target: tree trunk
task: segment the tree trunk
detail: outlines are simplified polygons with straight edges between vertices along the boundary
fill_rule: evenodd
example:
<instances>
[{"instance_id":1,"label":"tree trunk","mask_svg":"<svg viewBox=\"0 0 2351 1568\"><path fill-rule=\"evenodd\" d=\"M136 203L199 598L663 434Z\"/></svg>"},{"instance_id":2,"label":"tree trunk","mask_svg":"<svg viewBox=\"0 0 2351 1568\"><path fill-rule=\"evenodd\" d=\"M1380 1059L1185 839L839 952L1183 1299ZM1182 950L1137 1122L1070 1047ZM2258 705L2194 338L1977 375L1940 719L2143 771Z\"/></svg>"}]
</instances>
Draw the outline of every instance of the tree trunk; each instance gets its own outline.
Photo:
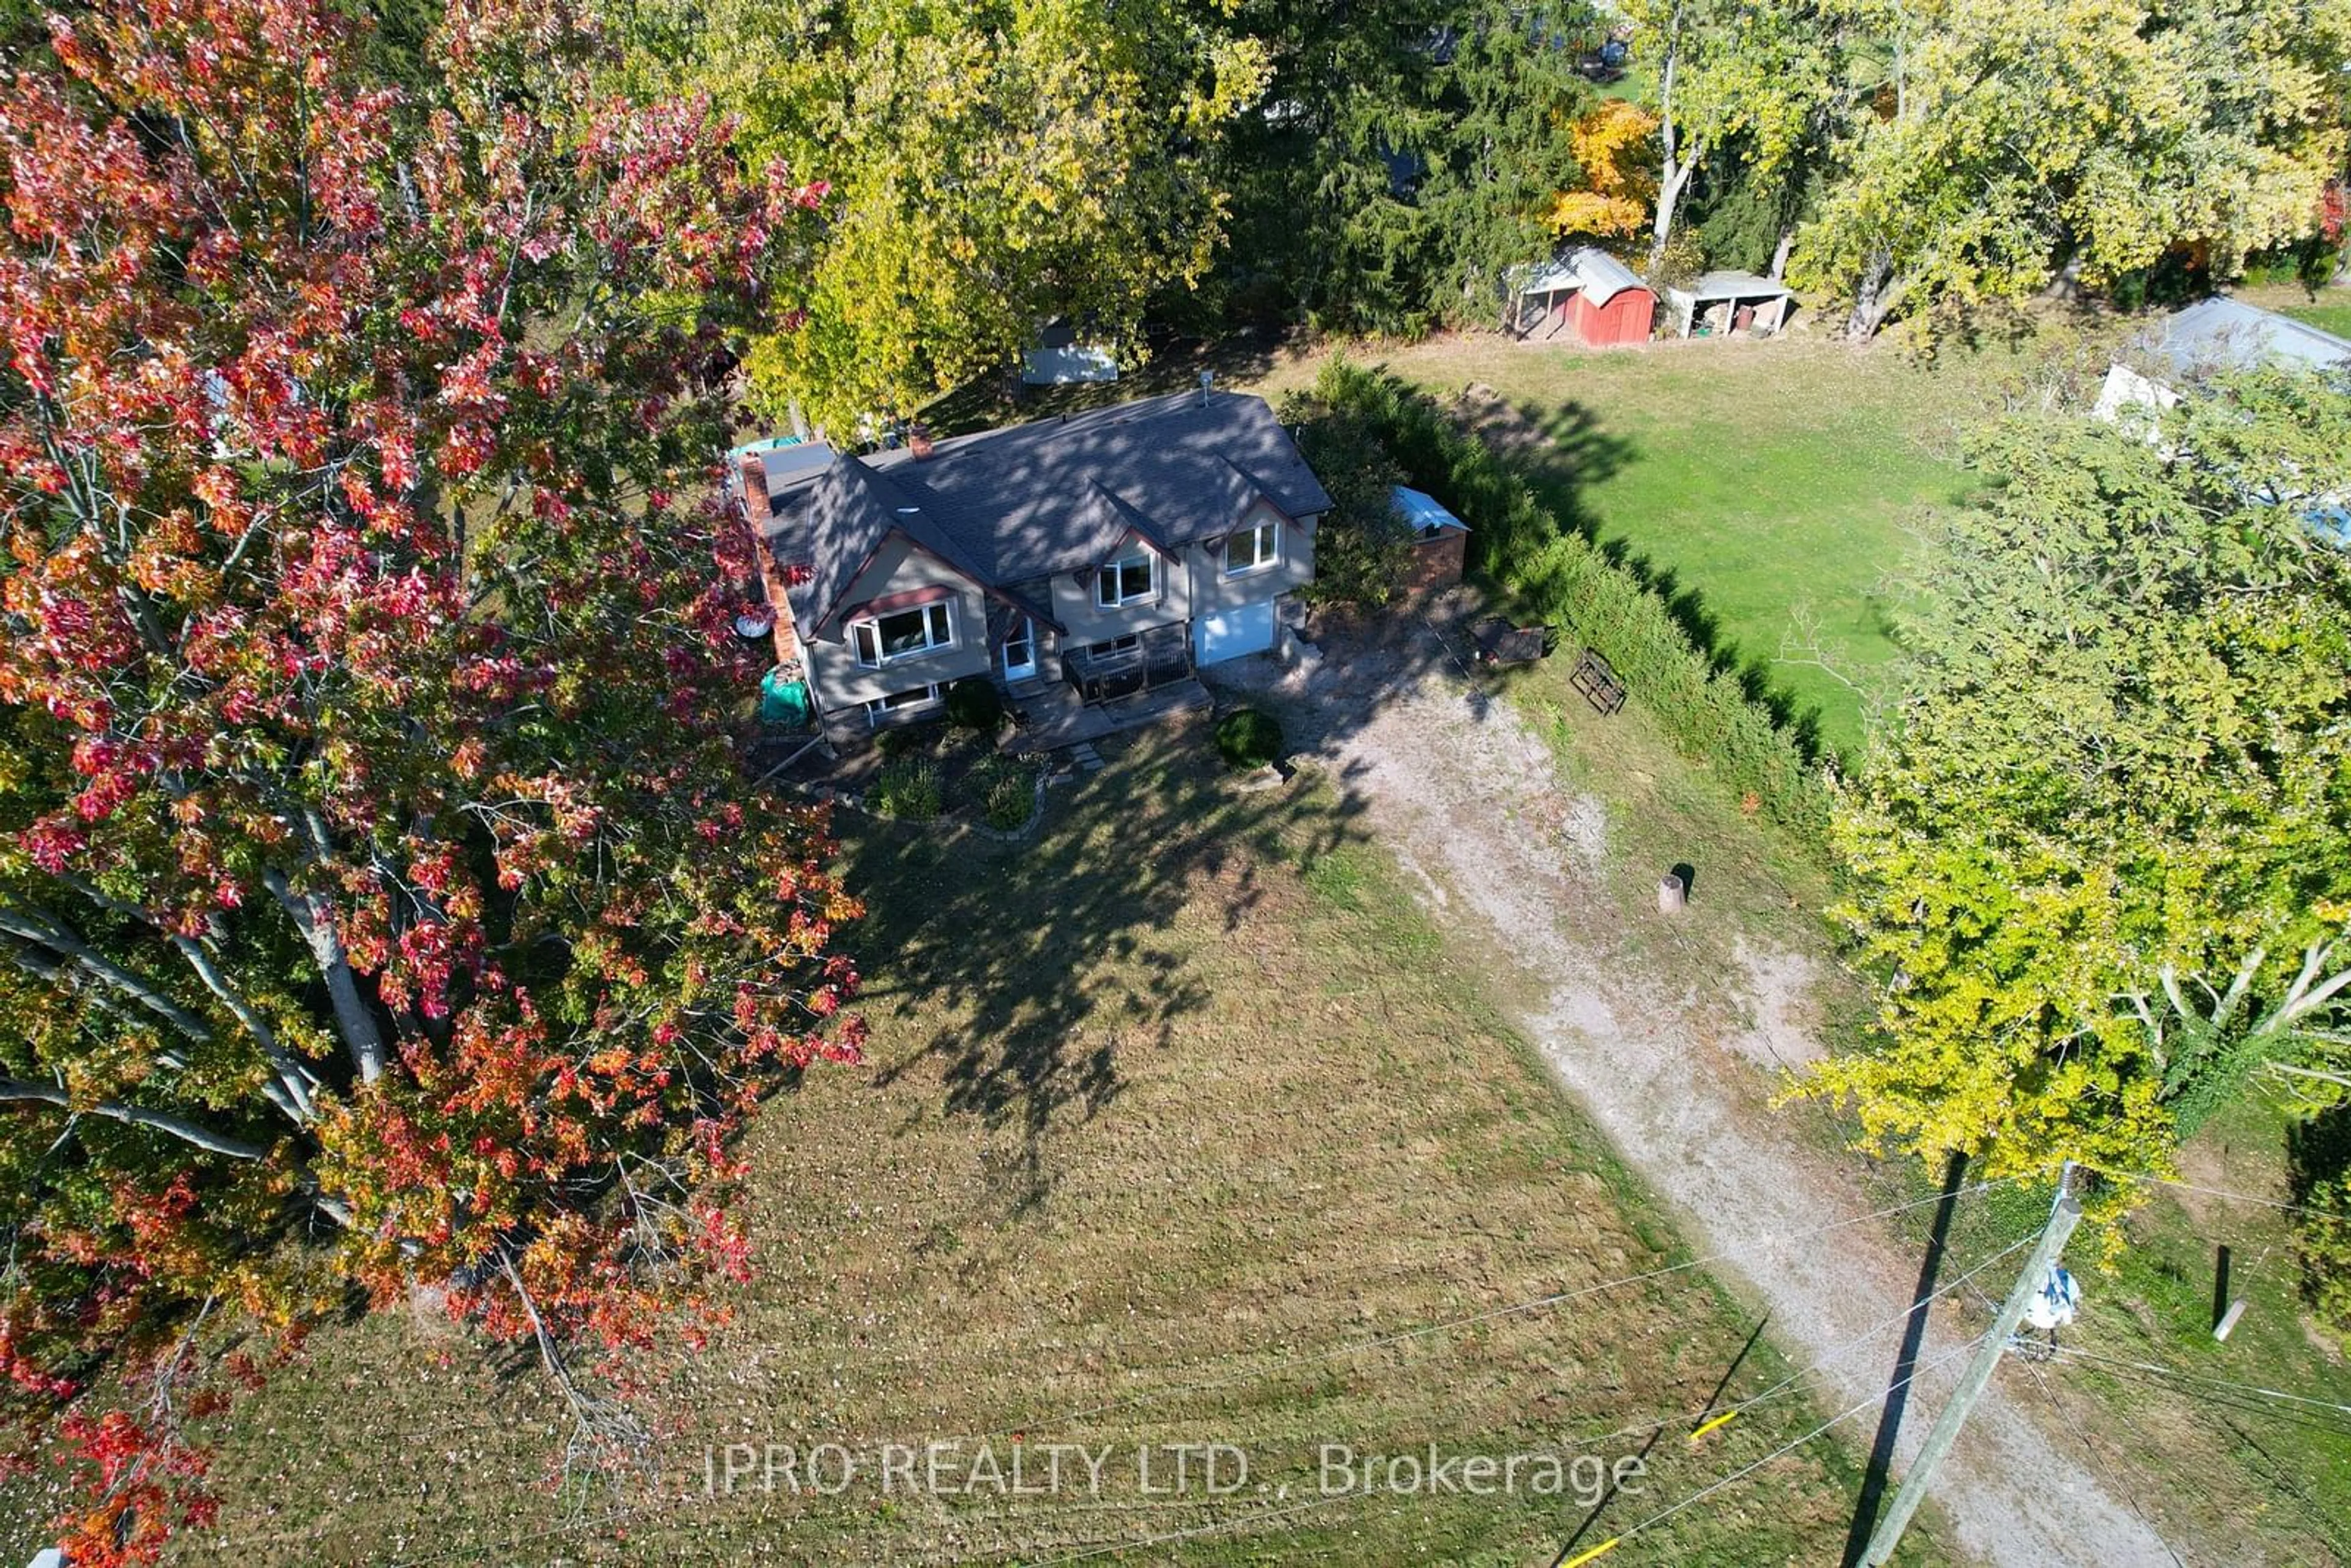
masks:
<instances>
[{"instance_id":1,"label":"tree trunk","mask_svg":"<svg viewBox=\"0 0 2351 1568\"><path fill-rule=\"evenodd\" d=\"M1649 258L1649 267L1653 275L1663 260L1670 241L1674 218L1679 197L1693 170L1695 161L1676 162L1669 152L1665 163L1667 172L1660 186L1653 225L1653 237Z\"/></svg>"},{"instance_id":2,"label":"tree trunk","mask_svg":"<svg viewBox=\"0 0 2351 1568\"><path fill-rule=\"evenodd\" d=\"M265 883L288 913L313 954L329 994L339 1030L364 1083L372 1083L381 1075L388 1057L380 1028L363 998L335 928L332 907L325 898L295 892L282 872L265 873Z\"/></svg>"},{"instance_id":3,"label":"tree trunk","mask_svg":"<svg viewBox=\"0 0 2351 1568\"><path fill-rule=\"evenodd\" d=\"M1782 282L1795 235L1795 231L1792 225L1782 228L1772 256L1767 277L1771 282Z\"/></svg>"},{"instance_id":4,"label":"tree trunk","mask_svg":"<svg viewBox=\"0 0 2351 1568\"><path fill-rule=\"evenodd\" d=\"M1856 288L1855 302L1844 327L1844 335L1851 340L1865 340L1876 334L1902 290L1894 277L1890 251L1882 246L1871 253Z\"/></svg>"},{"instance_id":5,"label":"tree trunk","mask_svg":"<svg viewBox=\"0 0 2351 1568\"><path fill-rule=\"evenodd\" d=\"M1649 266L1652 276L1656 272L1669 243L1675 209L1689 172L1689 162L1678 158L1680 149L1676 129L1674 94L1677 73L1680 12L1677 8L1668 24L1665 54L1661 70L1658 106L1659 136L1661 155L1659 193L1654 215Z\"/></svg>"}]
</instances>

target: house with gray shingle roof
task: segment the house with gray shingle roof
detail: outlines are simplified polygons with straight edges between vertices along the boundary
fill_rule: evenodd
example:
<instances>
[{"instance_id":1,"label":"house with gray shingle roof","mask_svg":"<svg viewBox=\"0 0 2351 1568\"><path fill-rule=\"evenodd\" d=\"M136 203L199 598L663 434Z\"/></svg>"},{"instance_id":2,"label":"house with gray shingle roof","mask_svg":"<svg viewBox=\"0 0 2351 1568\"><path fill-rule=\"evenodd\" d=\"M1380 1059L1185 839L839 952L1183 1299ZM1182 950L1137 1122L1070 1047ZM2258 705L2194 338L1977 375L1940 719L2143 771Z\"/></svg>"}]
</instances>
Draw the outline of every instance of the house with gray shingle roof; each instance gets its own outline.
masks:
<instances>
[{"instance_id":1,"label":"house with gray shingle roof","mask_svg":"<svg viewBox=\"0 0 2351 1568\"><path fill-rule=\"evenodd\" d=\"M1331 500L1264 400L1204 389L1008 428L860 455L815 444L746 448L736 455L743 497L760 539L779 656L799 665L827 735L839 742L937 710L953 682L980 676L1002 687L1034 745L1092 733L1085 710L1190 685L1196 667L1273 647L1287 603L1313 576L1315 527Z\"/></svg>"},{"instance_id":2,"label":"house with gray shingle roof","mask_svg":"<svg viewBox=\"0 0 2351 1568\"><path fill-rule=\"evenodd\" d=\"M2159 410L2177 404L2183 392L2221 374L2267 366L2287 371L2351 369L2351 342L2307 323L2217 294L2158 319L2139 336L2136 365L2117 362L2110 367L2094 409L2097 416L2113 422L2128 407Z\"/></svg>"}]
</instances>

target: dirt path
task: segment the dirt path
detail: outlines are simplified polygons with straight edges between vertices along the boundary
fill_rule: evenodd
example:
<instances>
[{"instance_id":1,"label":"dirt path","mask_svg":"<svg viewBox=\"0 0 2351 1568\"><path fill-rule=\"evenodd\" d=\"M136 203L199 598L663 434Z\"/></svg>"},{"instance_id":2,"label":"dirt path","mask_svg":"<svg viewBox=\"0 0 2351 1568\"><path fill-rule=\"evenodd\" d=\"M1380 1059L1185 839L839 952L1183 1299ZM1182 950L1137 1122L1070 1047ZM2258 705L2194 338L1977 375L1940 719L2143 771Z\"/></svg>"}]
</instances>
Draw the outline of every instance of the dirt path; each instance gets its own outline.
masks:
<instances>
[{"instance_id":1,"label":"dirt path","mask_svg":"<svg viewBox=\"0 0 2351 1568\"><path fill-rule=\"evenodd\" d=\"M1719 1005L1634 994L1611 947L1626 935L1584 879L1606 855L1604 810L1559 785L1549 747L1501 702L1451 676L1431 644L1406 653L1337 649L1315 670L1281 675L1268 666L1243 676L1283 710L1293 743L1313 747L1445 918L1510 956L1544 998L1519 1019L1621 1155L1677 1208L1692 1248L1730 1260L1716 1269L1742 1280L1771 1314L1771 1333L1799 1366L1844 1352L1813 1384L1824 1416L1868 1400L1839 1430L1856 1451L1869 1446L1898 1336L1892 1329L1853 1342L1902 1312L1913 1291L1919 1259L1879 1224L1847 1227L1828 1244L1778 1241L1874 1208L1851 1174L1824 1160L1766 1106L1771 1082L1761 1062L1799 1061L1819 1050L1803 1027L1811 964L1799 954L1745 954L1743 1018L1699 1020L1688 1010ZM1995 1386L1934 1489L1968 1552L1996 1565L2097 1563L2107 1568L2174 1568L2178 1559L2137 1516L2080 1462L2078 1450L2042 1431ZM1921 1375L1897 1453L1897 1478L1924 1436L1965 1358L1938 1303L1920 1362L1943 1365ZM1996 1268L1982 1281L1996 1297L2012 1276ZM1736 1055L1693 1042L1708 1037L1731 1040Z\"/></svg>"}]
</instances>

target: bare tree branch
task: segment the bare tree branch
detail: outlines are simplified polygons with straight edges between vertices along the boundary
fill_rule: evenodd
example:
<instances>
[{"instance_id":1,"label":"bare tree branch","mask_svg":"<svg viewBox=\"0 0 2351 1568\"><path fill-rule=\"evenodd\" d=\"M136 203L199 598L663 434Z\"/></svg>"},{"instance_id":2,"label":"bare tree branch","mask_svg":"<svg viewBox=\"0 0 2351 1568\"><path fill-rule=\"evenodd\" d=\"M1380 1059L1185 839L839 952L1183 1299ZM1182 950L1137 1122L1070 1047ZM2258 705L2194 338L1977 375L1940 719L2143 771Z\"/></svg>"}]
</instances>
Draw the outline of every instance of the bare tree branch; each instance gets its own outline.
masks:
<instances>
[{"instance_id":1,"label":"bare tree branch","mask_svg":"<svg viewBox=\"0 0 2351 1568\"><path fill-rule=\"evenodd\" d=\"M163 1132L205 1150L232 1158L252 1161L262 1159L267 1152L264 1147L215 1131L183 1116L113 1102L77 1104L62 1087L18 1080L0 1079L0 1102L31 1102L49 1104L78 1113L93 1115Z\"/></svg>"},{"instance_id":2,"label":"bare tree branch","mask_svg":"<svg viewBox=\"0 0 2351 1568\"><path fill-rule=\"evenodd\" d=\"M273 1030L252 1005L228 983L202 945L191 937L174 934L170 939L203 980L224 1003L255 1040L276 1073L272 1084L263 1092L296 1122L305 1124L315 1118L316 1109L312 1094L317 1083L315 1076L279 1041Z\"/></svg>"},{"instance_id":3,"label":"bare tree branch","mask_svg":"<svg viewBox=\"0 0 2351 1568\"><path fill-rule=\"evenodd\" d=\"M208 1041L212 1032L203 1021L173 1003L156 985L127 971L88 946L60 918L38 909L0 907L0 929L35 945L48 947L94 977L120 989L195 1041Z\"/></svg>"}]
</instances>

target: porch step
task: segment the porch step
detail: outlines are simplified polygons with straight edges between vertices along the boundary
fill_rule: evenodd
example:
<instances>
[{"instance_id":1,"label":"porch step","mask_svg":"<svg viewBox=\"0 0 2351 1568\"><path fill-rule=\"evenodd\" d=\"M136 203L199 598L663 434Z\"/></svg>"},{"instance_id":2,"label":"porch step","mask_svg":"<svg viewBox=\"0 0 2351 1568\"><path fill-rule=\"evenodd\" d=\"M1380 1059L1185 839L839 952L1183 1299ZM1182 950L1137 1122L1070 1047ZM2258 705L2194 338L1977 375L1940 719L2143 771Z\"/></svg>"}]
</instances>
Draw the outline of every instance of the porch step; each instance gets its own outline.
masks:
<instances>
[{"instance_id":1,"label":"porch step","mask_svg":"<svg viewBox=\"0 0 2351 1568\"><path fill-rule=\"evenodd\" d=\"M1070 748L1071 758L1086 773L1100 772L1107 764L1091 742L1081 742Z\"/></svg>"}]
</instances>

